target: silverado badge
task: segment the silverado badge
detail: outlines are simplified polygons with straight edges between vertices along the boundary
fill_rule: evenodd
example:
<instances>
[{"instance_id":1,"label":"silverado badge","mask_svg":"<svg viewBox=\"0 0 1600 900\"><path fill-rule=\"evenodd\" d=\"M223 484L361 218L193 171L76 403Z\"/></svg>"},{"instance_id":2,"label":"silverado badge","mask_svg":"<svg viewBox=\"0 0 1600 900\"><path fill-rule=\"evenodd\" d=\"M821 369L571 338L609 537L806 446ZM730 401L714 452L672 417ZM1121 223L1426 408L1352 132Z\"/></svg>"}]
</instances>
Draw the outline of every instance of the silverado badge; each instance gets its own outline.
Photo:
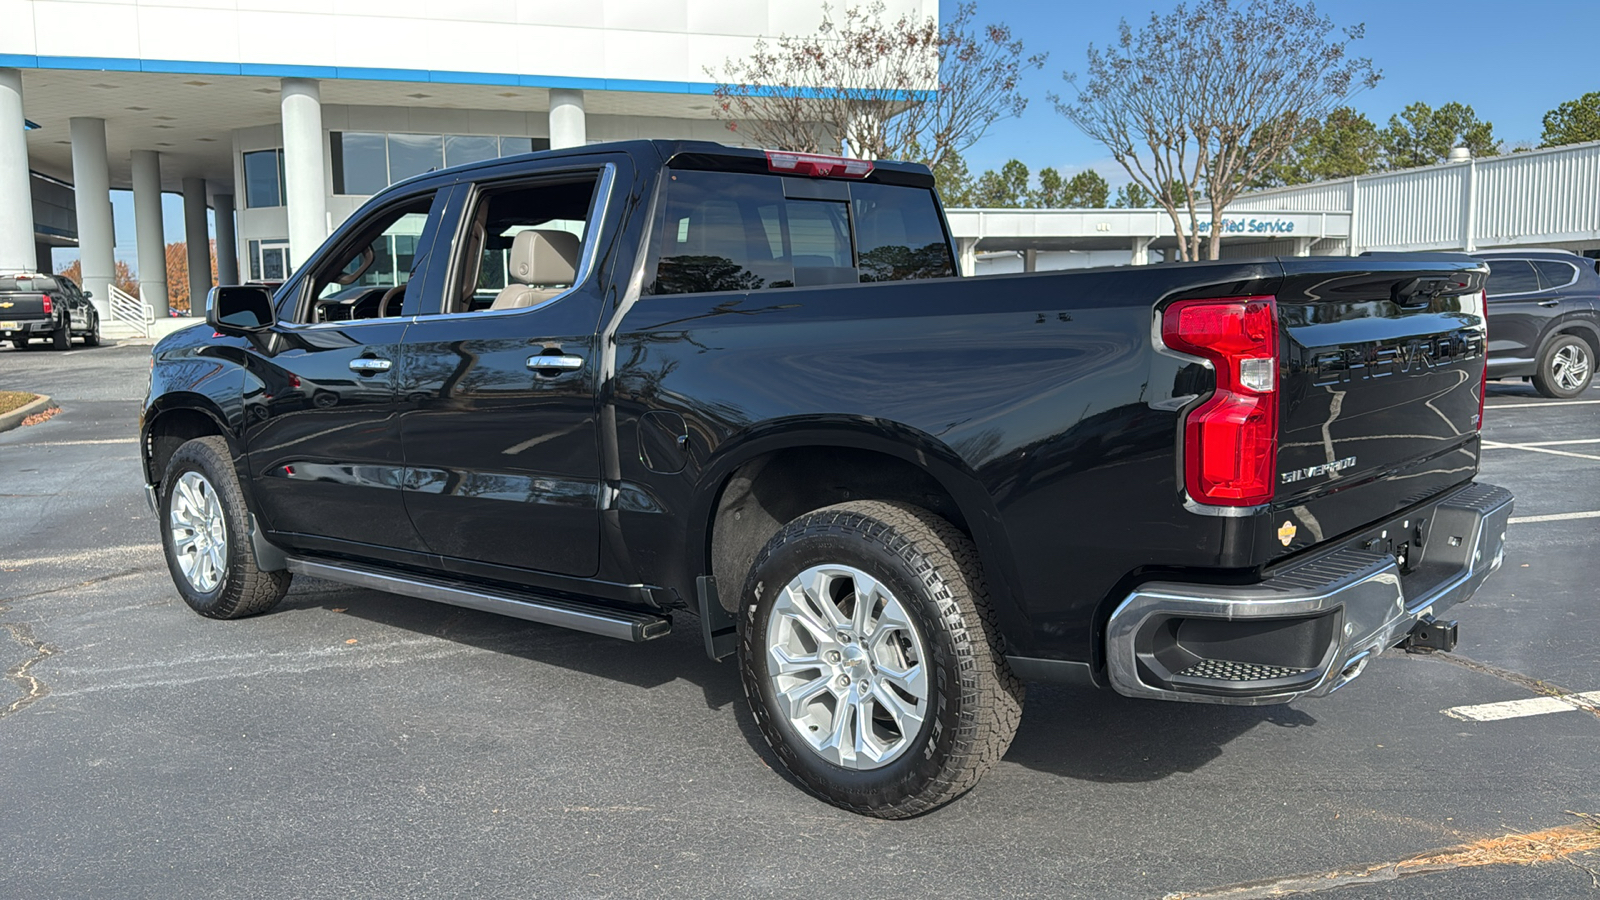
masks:
<instances>
[{"instance_id":1,"label":"silverado badge","mask_svg":"<svg viewBox=\"0 0 1600 900\"><path fill-rule=\"evenodd\" d=\"M1282 544L1287 547L1291 543L1297 532L1297 527L1291 522L1286 520L1277 532L1278 538Z\"/></svg>"}]
</instances>

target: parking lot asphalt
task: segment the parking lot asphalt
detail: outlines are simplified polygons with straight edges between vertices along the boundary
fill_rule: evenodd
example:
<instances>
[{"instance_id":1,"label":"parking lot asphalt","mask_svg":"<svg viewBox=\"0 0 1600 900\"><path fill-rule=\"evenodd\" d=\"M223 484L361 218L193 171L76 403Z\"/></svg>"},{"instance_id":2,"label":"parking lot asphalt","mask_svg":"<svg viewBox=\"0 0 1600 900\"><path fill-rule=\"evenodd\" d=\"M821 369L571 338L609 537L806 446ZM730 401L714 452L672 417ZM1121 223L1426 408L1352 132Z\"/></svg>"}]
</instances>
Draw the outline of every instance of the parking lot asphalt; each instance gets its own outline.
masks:
<instances>
[{"instance_id":1,"label":"parking lot asphalt","mask_svg":"<svg viewBox=\"0 0 1600 900\"><path fill-rule=\"evenodd\" d=\"M1510 487L1518 497L1505 566L1472 601L1455 609L1462 641L1455 655L1385 654L1345 690L1321 700L1260 709L1169 704L1059 687L1031 687L1019 736L1003 762L965 798L926 817L895 823L859 818L811 799L781 777L748 716L734 665L708 662L694 628L639 646L302 577L274 613L228 623L192 614L173 590L141 491L135 428L149 348L121 346L67 352L0 350L0 388L50 393L63 411L49 422L0 434L0 730L0 840L8 857L0 895L20 897L433 897L884 896L1105 897L1222 896L1229 885L1361 869L1501 835L1581 824L1572 812L1600 813L1600 714L1580 709L1490 721L1457 718L1443 711L1564 691L1600 691L1600 628L1595 613L1600 500L1600 389L1558 404L1519 384L1491 385L1482 480ZM1328 888L1329 897L1594 897L1600 853L1532 866L1481 866Z\"/></svg>"}]
</instances>

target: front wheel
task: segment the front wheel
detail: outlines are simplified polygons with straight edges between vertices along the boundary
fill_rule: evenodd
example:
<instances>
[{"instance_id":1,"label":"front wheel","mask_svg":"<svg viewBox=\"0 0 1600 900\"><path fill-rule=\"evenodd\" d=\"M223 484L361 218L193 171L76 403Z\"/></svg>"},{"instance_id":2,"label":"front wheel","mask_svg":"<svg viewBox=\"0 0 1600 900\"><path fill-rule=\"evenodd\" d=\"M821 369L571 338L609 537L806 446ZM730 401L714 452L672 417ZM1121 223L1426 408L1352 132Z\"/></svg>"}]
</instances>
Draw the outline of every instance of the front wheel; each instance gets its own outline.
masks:
<instances>
[{"instance_id":1,"label":"front wheel","mask_svg":"<svg viewBox=\"0 0 1600 900\"><path fill-rule=\"evenodd\" d=\"M60 326L51 333L53 350L66 350L70 348L71 330L71 323L70 318L64 318Z\"/></svg>"},{"instance_id":2,"label":"front wheel","mask_svg":"<svg viewBox=\"0 0 1600 900\"><path fill-rule=\"evenodd\" d=\"M1588 387L1594 372L1594 357L1590 345L1579 337L1572 335L1560 335L1551 341L1540 358L1533 382L1536 389L1543 396L1554 399L1568 399L1578 396Z\"/></svg>"},{"instance_id":3,"label":"front wheel","mask_svg":"<svg viewBox=\"0 0 1600 900\"><path fill-rule=\"evenodd\" d=\"M886 502L857 500L803 515L785 526L762 550L743 587L740 656L745 691L760 730L781 761L809 792L839 807L883 818L906 818L937 808L964 794L1005 754L1019 724L1024 690L1001 655L975 546L949 523L921 508Z\"/></svg>"},{"instance_id":4,"label":"front wheel","mask_svg":"<svg viewBox=\"0 0 1600 900\"><path fill-rule=\"evenodd\" d=\"M250 536L250 519L226 441L216 435L189 440L175 451L162 480L162 536L166 559L175 584L186 603L198 613L211 618L234 619L266 612L278 603L286 593L292 576L286 571L264 571L259 568Z\"/></svg>"}]
</instances>

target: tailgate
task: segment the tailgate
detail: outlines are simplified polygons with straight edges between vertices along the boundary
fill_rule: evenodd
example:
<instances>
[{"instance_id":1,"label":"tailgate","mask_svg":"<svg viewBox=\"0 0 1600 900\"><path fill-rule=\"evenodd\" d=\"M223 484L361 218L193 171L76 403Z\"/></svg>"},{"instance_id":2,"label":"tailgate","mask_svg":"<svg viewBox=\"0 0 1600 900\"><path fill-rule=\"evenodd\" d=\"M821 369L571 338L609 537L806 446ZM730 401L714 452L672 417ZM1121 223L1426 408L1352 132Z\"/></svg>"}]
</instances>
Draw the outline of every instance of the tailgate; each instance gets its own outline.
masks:
<instances>
[{"instance_id":1,"label":"tailgate","mask_svg":"<svg viewBox=\"0 0 1600 900\"><path fill-rule=\"evenodd\" d=\"M1479 452L1478 427L1486 335L1482 290L1485 274L1481 263L1459 254L1379 257L1282 259L1286 278L1276 297L1283 336L1278 464L1273 547L1277 558L1348 532L1419 503L1476 476Z\"/></svg>"}]
</instances>

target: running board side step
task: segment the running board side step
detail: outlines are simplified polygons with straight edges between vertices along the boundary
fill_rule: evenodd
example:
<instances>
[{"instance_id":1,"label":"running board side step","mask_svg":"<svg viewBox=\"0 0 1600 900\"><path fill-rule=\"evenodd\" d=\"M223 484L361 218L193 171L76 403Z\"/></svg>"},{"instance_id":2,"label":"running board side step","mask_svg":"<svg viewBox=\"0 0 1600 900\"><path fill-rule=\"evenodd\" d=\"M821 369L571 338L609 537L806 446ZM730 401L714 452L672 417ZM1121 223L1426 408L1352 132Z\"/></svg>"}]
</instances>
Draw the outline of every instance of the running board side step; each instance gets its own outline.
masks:
<instances>
[{"instance_id":1,"label":"running board side step","mask_svg":"<svg viewBox=\"0 0 1600 900\"><path fill-rule=\"evenodd\" d=\"M290 572L361 587L369 588L634 642L641 642L665 636L671 632L671 619L662 616L609 609L602 606L517 592L493 593L486 589L446 580L398 574L353 564L335 563L290 557L286 564Z\"/></svg>"}]
</instances>

